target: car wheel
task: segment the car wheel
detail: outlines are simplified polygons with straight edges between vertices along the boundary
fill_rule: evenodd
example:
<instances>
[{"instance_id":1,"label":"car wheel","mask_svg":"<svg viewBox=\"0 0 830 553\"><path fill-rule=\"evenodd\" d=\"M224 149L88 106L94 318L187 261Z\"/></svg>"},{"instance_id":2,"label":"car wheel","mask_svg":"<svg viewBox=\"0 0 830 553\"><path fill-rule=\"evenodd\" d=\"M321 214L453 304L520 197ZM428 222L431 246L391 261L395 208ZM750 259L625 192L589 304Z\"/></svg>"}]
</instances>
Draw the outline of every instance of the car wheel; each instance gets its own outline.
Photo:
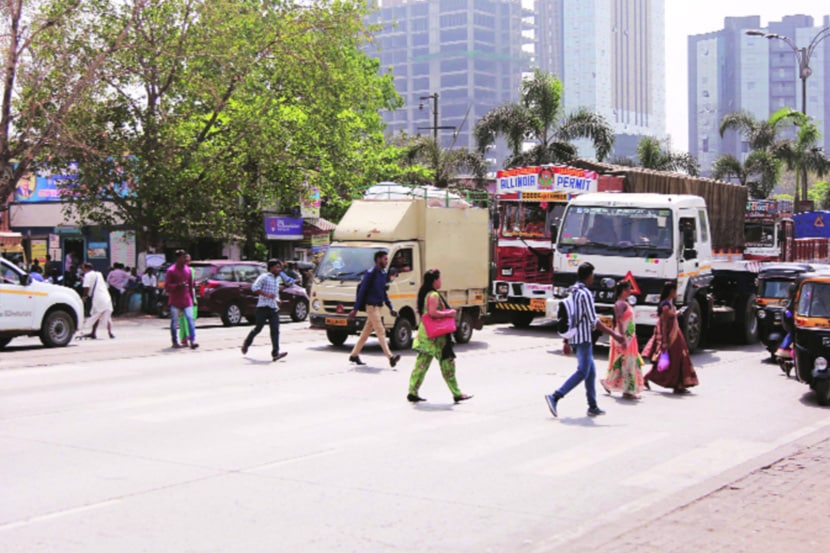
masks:
<instances>
[{"instance_id":1,"label":"car wheel","mask_svg":"<svg viewBox=\"0 0 830 553\"><path fill-rule=\"evenodd\" d=\"M6 338L0 338L0 350L4 349L10 342L13 339L9 337L4 337Z\"/></svg>"},{"instance_id":2,"label":"car wheel","mask_svg":"<svg viewBox=\"0 0 830 553\"><path fill-rule=\"evenodd\" d=\"M222 321L225 326L235 326L241 324L243 317L242 311L240 305L235 302L231 302L226 307L221 316Z\"/></svg>"},{"instance_id":3,"label":"car wheel","mask_svg":"<svg viewBox=\"0 0 830 553\"><path fill-rule=\"evenodd\" d=\"M401 350L405 350L411 347L413 340L412 323L405 317L398 316L391 332L390 341L393 349Z\"/></svg>"},{"instance_id":4,"label":"car wheel","mask_svg":"<svg viewBox=\"0 0 830 553\"><path fill-rule=\"evenodd\" d=\"M296 322L300 322L306 319L308 315L309 311L309 307L307 302L303 299L297 299L291 312L291 317L292 321Z\"/></svg>"},{"instance_id":5,"label":"car wheel","mask_svg":"<svg viewBox=\"0 0 830 553\"><path fill-rule=\"evenodd\" d=\"M335 346L342 346L348 338L348 333L342 330L328 329L326 331L327 337L330 343Z\"/></svg>"},{"instance_id":6,"label":"car wheel","mask_svg":"<svg viewBox=\"0 0 830 553\"><path fill-rule=\"evenodd\" d=\"M73 317L66 311L62 309L57 309L48 313L43 320L40 336L41 342L47 347L62 347L67 345L71 340L75 332L75 325Z\"/></svg>"}]
</instances>

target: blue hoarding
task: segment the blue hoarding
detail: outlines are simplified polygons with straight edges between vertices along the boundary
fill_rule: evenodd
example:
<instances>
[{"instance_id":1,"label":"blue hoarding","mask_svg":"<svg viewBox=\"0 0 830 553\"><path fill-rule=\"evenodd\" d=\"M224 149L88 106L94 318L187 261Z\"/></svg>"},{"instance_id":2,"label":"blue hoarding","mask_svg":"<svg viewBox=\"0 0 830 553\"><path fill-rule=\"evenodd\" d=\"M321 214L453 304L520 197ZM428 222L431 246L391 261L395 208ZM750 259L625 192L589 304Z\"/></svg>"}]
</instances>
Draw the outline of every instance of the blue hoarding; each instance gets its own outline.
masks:
<instances>
[{"instance_id":1,"label":"blue hoarding","mask_svg":"<svg viewBox=\"0 0 830 553\"><path fill-rule=\"evenodd\" d=\"M303 239L303 219L290 217L265 217L265 231L266 235L269 240L299 240Z\"/></svg>"}]
</instances>

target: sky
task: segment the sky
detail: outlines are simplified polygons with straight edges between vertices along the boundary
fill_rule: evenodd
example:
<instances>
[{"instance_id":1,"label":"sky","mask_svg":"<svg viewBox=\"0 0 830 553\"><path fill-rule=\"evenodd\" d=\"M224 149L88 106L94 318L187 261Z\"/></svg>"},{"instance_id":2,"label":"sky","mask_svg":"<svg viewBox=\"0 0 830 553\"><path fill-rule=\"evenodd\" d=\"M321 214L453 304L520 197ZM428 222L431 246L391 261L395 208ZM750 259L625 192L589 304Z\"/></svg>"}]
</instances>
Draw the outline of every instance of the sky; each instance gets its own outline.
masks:
<instances>
[{"instance_id":1,"label":"sky","mask_svg":"<svg viewBox=\"0 0 830 553\"><path fill-rule=\"evenodd\" d=\"M671 136L673 150L686 151L688 147L688 99L687 36L715 31L723 28L724 17L757 15L761 16L761 23L763 27L770 21L777 21L786 15L804 14L813 16L816 25L821 26L824 15L830 15L830 0L665 0L666 42L667 131Z\"/></svg>"}]
</instances>

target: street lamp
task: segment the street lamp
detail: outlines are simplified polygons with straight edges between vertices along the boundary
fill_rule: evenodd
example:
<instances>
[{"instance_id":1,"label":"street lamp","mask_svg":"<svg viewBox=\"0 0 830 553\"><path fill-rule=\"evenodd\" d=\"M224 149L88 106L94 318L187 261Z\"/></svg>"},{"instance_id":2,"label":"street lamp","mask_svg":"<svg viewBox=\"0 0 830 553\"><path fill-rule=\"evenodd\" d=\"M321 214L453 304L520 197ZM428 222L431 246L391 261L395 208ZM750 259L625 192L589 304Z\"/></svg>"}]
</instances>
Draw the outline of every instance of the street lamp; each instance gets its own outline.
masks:
<instances>
[{"instance_id":1,"label":"street lamp","mask_svg":"<svg viewBox=\"0 0 830 553\"><path fill-rule=\"evenodd\" d=\"M798 63L799 71L799 77L802 83L802 113L806 115L806 103L807 99L806 84L807 80L812 74L812 70L810 67L810 61L811 57L819 43L830 36L830 27L825 27L818 32L813 38L807 47L799 48L791 38L777 33L770 33L760 30L749 30L745 31L746 35L751 36L759 36L771 40L776 39L785 42L792 50ZM806 200L807 196L807 180L806 167L802 167L802 200Z\"/></svg>"}]
</instances>

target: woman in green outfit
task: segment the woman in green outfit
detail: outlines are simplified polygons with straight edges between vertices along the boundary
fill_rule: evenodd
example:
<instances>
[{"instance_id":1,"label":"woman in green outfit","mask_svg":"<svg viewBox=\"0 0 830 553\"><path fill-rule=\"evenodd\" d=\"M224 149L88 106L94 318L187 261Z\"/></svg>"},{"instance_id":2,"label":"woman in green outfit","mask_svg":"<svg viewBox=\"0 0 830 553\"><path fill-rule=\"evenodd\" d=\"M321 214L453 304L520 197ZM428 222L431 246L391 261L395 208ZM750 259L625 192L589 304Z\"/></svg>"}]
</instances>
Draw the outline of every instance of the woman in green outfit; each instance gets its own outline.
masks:
<instances>
[{"instance_id":1,"label":"woman in green outfit","mask_svg":"<svg viewBox=\"0 0 830 553\"><path fill-rule=\"evenodd\" d=\"M436 269L431 269L425 273L422 285L418 293L418 309L422 319L412 348L418 352L414 368L410 377L409 392L407 396L408 401L415 403L426 400L418 395L418 391L422 383L433 358L438 358L442 374L451 392L456 403L474 397L460 392L455 375L455 355L452 348L452 339L450 334L429 338L424 326L423 317L425 313L434 319L456 317L456 310L442 307L447 307L437 290L441 288L441 281L440 272Z\"/></svg>"}]
</instances>

